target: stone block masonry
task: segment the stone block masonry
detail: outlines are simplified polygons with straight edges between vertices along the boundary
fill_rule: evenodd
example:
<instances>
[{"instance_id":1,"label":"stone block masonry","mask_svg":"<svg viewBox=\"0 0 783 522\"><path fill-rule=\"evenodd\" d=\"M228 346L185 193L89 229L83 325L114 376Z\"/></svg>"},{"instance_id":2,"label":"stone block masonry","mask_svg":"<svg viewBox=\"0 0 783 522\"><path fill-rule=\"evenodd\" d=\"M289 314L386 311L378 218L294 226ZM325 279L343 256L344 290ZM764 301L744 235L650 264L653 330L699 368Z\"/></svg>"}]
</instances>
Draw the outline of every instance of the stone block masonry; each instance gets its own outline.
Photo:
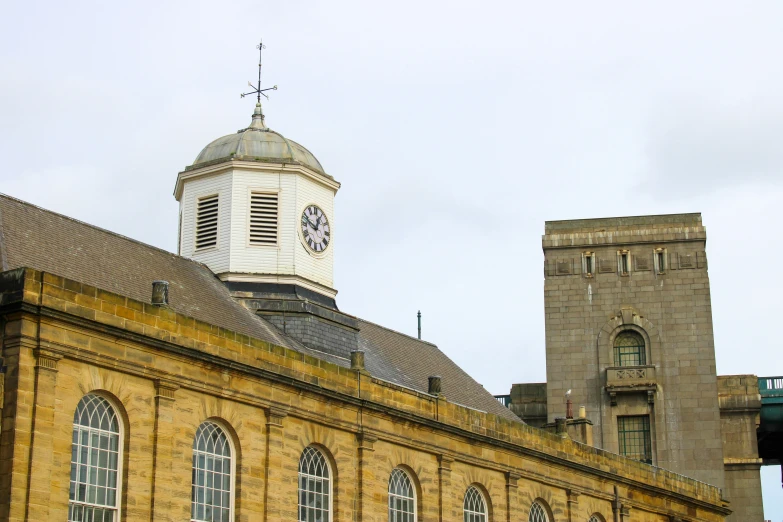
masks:
<instances>
[{"instance_id":1,"label":"stone block masonry","mask_svg":"<svg viewBox=\"0 0 783 522\"><path fill-rule=\"evenodd\" d=\"M595 441L598 446L617 453L624 451L618 432L619 417L648 416L652 463L721 487L725 484L709 283L705 251L706 233L699 214L547 221L542 242L545 260L545 302L548 421L564 413L563 394L571 388L574 403L586 405L588 418L595 423ZM621 332L634 332L644 343L634 360L616 361L614 343ZM607 383L608 369L629 363L637 369L628 387L619 382ZM628 372L612 373L623 378Z\"/></svg>"},{"instance_id":2,"label":"stone block masonry","mask_svg":"<svg viewBox=\"0 0 783 522\"><path fill-rule=\"evenodd\" d=\"M610 521L613 507L627 514L625 520L652 522L677 519L710 522L723 520L730 511L715 487L433 396L394 385L360 371L345 368L144 303L51 274L21 269L0 276L0 317L4 326L2 356L7 367L0 438L0 520L67 520L74 410L85 394L96 394L110 402L119 418L121 472L119 482L121 520L188 520L191 513L193 443L198 427L207 420L223 425L231 444L234 465L231 474L233 520L296 520L298 463L304 449L312 446L327 455L331 472L330 498L333 521L387 521L389 475L397 467L413 477L419 521L459 521L466 490L473 485L484 495L493 520L526 520L535 501L556 520L586 520L595 512Z\"/></svg>"}]
</instances>

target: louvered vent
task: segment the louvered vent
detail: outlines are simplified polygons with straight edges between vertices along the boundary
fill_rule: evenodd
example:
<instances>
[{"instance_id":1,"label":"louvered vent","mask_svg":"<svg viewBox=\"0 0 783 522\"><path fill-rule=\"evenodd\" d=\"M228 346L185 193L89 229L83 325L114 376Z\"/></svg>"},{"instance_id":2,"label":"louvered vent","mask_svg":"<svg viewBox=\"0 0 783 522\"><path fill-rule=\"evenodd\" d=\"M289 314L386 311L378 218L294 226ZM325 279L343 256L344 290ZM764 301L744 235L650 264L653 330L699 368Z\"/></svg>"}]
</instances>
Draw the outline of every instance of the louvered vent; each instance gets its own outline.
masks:
<instances>
[{"instance_id":1,"label":"louvered vent","mask_svg":"<svg viewBox=\"0 0 783 522\"><path fill-rule=\"evenodd\" d=\"M249 243L255 245L277 245L278 215L278 195L276 194L251 192L250 208Z\"/></svg>"},{"instance_id":2,"label":"louvered vent","mask_svg":"<svg viewBox=\"0 0 783 522\"><path fill-rule=\"evenodd\" d=\"M197 250L216 246L217 242L218 208L218 195L213 195L199 199L197 204L196 227L196 235L195 246Z\"/></svg>"}]
</instances>

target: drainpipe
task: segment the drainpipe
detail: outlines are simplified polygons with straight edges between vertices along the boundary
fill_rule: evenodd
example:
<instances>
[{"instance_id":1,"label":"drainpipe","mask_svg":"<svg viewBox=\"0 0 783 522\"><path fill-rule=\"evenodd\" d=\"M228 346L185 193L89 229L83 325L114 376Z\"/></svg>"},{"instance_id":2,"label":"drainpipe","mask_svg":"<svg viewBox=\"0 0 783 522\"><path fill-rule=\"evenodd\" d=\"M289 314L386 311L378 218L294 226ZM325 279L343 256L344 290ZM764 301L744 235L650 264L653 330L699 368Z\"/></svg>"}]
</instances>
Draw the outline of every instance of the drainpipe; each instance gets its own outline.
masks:
<instances>
[{"instance_id":1,"label":"drainpipe","mask_svg":"<svg viewBox=\"0 0 783 522\"><path fill-rule=\"evenodd\" d=\"M620 516L621 514L621 505L619 499L619 495L617 486L615 484L614 489L614 499L612 502L612 506L613 518L614 522L621 522Z\"/></svg>"}]
</instances>

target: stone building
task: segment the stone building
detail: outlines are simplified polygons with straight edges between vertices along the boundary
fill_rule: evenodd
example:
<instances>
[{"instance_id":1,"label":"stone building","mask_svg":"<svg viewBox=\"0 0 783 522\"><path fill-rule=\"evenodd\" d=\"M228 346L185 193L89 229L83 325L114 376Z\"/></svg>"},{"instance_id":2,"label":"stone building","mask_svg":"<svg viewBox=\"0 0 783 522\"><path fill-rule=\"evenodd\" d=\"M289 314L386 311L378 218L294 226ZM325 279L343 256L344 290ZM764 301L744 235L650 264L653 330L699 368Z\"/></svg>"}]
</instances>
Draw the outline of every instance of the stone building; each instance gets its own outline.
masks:
<instances>
[{"instance_id":1,"label":"stone building","mask_svg":"<svg viewBox=\"0 0 783 522\"><path fill-rule=\"evenodd\" d=\"M3 380L0 443L0 520L139 521L427 521L625 522L722 521L730 512L718 487L572 440L564 424L555 434L524 424L435 346L339 311L332 279L332 258L337 236L333 201L339 185L306 148L268 129L258 105L250 127L212 142L177 178L175 196L180 203L179 256L5 196L0 196L0 315Z\"/></svg>"},{"instance_id":2,"label":"stone building","mask_svg":"<svg viewBox=\"0 0 783 522\"><path fill-rule=\"evenodd\" d=\"M585 406L585 416L594 426L594 445L724 488L734 514L731 521L762 522L763 518L756 430L761 404L755 376L717 377L706 249L706 230L698 213L546 222L543 244L545 263L545 303L547 382L513 385L509 405L520 417L537 426L553 422L556 416L565 416L565 393L570 389L573 402Z\"/></svg>"}]
</instances>

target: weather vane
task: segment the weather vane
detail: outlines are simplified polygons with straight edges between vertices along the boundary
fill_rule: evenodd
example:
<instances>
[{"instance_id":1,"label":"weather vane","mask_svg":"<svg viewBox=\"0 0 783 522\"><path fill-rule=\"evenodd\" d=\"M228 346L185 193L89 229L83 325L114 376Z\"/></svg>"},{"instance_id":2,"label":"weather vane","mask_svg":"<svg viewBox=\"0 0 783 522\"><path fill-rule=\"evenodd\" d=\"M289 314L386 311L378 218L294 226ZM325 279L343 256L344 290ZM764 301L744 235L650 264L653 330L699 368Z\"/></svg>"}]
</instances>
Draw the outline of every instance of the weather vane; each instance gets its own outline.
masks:
<instances>
[{"instance_id":1,"label":"weather vane","mask_svg":"<svg viewBox=\"0 0 783 522\"><path fill-rule=\"evenodd\" d=\"M277 84L269 88L261 89L261 84L262 52L265 46L262 42L255 47L259 50L258 79L256 87L250 81L248 84L253 90L247 93L241 94L241 99L248 95L257 94L257 102L260 103L260 97L262 94L265 98L269 99L268 95L265 94L265 91L272 90L277 90Z\"/></svg>"}]
</instances>

